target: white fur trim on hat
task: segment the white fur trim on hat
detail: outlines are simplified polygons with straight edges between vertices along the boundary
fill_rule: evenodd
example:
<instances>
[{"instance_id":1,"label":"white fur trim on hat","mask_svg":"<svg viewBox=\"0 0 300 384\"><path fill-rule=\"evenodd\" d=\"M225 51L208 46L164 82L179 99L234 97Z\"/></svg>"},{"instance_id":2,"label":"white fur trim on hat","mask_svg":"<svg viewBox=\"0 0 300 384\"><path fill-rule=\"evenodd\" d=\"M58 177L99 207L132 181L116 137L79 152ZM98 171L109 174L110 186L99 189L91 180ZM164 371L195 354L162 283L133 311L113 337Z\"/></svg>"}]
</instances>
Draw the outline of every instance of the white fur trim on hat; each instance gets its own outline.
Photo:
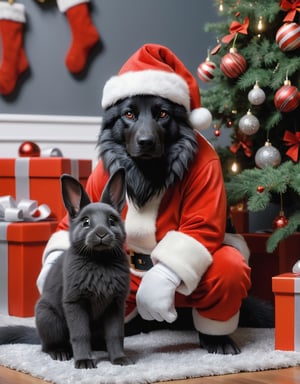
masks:
<instances>
[{"instance_id":1,"label":"white fur trim on hat","mask_svg":"<svg viewBox=\"0 0 300 384\"><path fill-rule=\"evenodd\" d=\"M57 0L57 4L59 11L63 13L67 11L70 8L74 6L78 5L82 3L86 3L90 1L91 0Z\"/></svg>"},{"instance_id":2,"label":"white fur trim on hat","mask_svg":"<svg viewBox=\"0 0 300 384\"><path fill-rule=\"evenodd\" d=\"M0 2L0 19L12 20L13 21L24 23L26 22L25 11L25 7L23 4L19 3L14 3L10 5L8 2L4 3L5 2Z\"/></svg>"},{"instance_id":3,"label":"white fur trim on hat","mask_svg":"<svg viewBox=\"0 0 300 384\"><path fill-rule=\"evenodd\" d=\"M175 73L158 70L148 69L150 70L134 71L129 71L117 76L110 78L106 83L103 90L102 103L102 107L105 109L119 101L127 97L139 95L154 95L162 97L181 105L183 105L188 112L190 111L190 98L189 89L187 84L182 77Z\"/></svg>"},{"instance_id":4,"label":"white fur trim on hat","mask_svg":"<svg viewBox=\"0 0 300 384\"><path fill-rule=\"evenodd\" d=\"M212 121L212 116L209 110L205 108L201 107L202 108L197 108L191 111L189 119L194 129L201 131L206 129L211 125Z\"/></svg>"},{"instance_id":5,"label":"white fur trim on hat","mask_svg":"<svg viewBox=\"0 0 300 384\"><path fill-rule=\"evenodd\" d=\"M238 312L226 321L220 321L209 319L200 315L198 311L193 307L192 313L194 326L197 331L210 335L228 335L232 333L237 329L239 320L239 312Z\"/></svg>"},{"instance_id":6,"label":"white fur trim on hat","mask_svg":"<svg viewBox=\"0 0 300 384\"><path fill-rule=\"evenodd\" d=\"M212 262L212 256L205 246L192 237L184 233L177 231L170 231L165 236L157 245L151 253L151 257L154 263L161 262L163 263L177 274L181 278L182 282L177 291L185 295L189 295L194 291L205 272Z\"/></svg>"}]
</instances>

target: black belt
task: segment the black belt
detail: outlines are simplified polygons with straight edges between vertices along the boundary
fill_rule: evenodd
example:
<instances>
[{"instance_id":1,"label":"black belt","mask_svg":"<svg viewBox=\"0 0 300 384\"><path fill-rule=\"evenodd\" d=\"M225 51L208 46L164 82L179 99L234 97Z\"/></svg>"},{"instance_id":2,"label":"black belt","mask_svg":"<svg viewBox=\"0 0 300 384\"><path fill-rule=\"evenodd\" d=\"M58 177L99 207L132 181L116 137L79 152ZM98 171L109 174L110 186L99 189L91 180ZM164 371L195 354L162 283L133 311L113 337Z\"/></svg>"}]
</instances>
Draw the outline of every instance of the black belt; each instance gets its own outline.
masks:
<instances>
[{"instance_id":1,"label":"black belt","mask_svg":"<svg viewBox=\"0 0 300 384\"><path fill-rule=\"evenodd\" d=\"M138 270L146 271L153 267L153 264L150 255L132 252L130 254L132 267Z\"/></svg>"}]
</instances>

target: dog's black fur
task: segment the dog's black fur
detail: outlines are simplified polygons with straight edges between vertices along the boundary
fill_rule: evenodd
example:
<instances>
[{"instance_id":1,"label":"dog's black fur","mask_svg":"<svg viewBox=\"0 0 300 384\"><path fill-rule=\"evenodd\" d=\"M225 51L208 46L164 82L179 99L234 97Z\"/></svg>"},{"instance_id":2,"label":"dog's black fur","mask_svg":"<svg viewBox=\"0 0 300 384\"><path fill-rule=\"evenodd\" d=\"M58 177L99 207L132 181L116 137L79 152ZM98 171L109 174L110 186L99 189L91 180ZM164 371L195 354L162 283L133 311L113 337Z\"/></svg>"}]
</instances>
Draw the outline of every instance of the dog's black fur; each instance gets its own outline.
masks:
<instances>
[{"instance_id":1,"label":"dog's black fur","mask_svg":"<svg viewBox=\"0 0 300 384\"><path fill-rule=\"evenodd\" d=\"M138 95L121 100L109 108L104 112L102 128L98 138L99 154L107 171L111 174L119 167L124 167L126 171L127 194L134 204L139 207L143 207L151 198L183 178L197 151L197 144L195 134L190 124L186 110L181 106L159 96ZM141 331L146 331L163 327L173 328L188 328L192 325L190 321L191 315L189 311L179 310L179 319L173 324L159 324L155 322L147 322L138 317L126 325L125 334L131 334ZM200 344L210 352L227 353L239 353L239 349L228 336L213 336L200 334ZM267 327L272 327L274 323L273 318L273 309L258 300L244 301L245 308L251 304L251 311L256 311L260 313L259 320L254 320L252 326Z\"/></svg>"},{"instance_id":2,"label":"dog's black fur","mask_svg":"<svg viewBox=\"0 0 300 384\"><path fill-rule=\"evenodd\" d=\"M126 169L127 192L129 197L137 206L141 207L155 195L159 194L162 190L171 186L177 181L182 179L197 150L197 145L195 134L192 130L184 107L157 96L133 96L117 103L104 112L102 130L99 136L98 143L100 150L99 154L103 161L105 167L110 174L121 166Z\"/></svg>"}]
</instances>

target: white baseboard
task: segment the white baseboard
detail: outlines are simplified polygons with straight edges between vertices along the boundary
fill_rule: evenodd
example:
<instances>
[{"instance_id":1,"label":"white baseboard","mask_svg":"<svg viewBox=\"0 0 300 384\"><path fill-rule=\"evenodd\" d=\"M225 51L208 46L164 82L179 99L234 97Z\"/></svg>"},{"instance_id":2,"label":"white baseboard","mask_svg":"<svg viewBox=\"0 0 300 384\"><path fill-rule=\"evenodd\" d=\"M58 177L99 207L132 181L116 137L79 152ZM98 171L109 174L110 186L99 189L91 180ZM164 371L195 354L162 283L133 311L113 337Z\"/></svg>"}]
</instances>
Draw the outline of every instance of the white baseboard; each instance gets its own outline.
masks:
<instances>
[{"instance_id":1,"label":"white baseboard","mask_svg":"<svg viewBox=\"0 0 300 384\"><path fill-rule=\"evenodd\" d=\"M18 150L20 145L25 141L32 141L38 144L41 150L47 148L59 148L62 152L64 157L68 158L89 159L93 160L93 168L97 162L98 152L96 146L97 139L100 131L102 119L101 117L82 116L35 115L5 114L0 114L0 154L1 158L10 157L18 157Z\"/></svg>"}]
</instances>

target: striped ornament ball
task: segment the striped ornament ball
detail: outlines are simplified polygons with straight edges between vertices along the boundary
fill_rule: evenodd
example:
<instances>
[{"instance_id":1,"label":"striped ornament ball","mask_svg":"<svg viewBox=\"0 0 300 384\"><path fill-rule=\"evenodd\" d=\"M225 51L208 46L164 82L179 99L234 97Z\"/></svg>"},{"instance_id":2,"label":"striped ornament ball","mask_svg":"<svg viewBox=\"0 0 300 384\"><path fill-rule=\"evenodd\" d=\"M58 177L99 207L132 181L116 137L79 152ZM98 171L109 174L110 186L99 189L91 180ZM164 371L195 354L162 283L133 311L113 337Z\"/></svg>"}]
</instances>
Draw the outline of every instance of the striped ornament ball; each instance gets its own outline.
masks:
<instances>
[{"instance_id":1,"label":"striped ornament ball","mask_svg":"<svg viewBox=\"0 0 300 384\"><path fill-rule=\"evenodd\" d=\"M299 92L297 88L297 87L291 85L291 82L288 80L286 80L281 88L279 88L275 94L274 99L274 103L276 108L281 112L290 112L294 110L299 106L300 102Z\"/></svg>"},{"instance_id":2,"label":"striped ornament ball","mask_svg":"<svg viewBox=\"0 0 300 384\"><path fill-rule=\"evenodd\" d=\"M214 78L214 73L216 69L216 64L207 58L204 63L199 64L198 68L197 69L197 74L201 81L208 82Z\"/></svg>"},{"instance_id":3,"label":"striped ornament ball","mask_svg":"<svg viewBox=\"0 0 300 384\"><path fill-rule=\"evenodd\" d=\"M294 22L290 22L292 23L286 23L281 26L278 30L276 34L276 41L282 51L290 51L295 50L300 47L300 25Z\"/></svg>"},{"instance_id":4,"label":"striped ornament ball","mask_svg":"<svg viewBox=\"0 0 300 384\"><path fill-rule=\"evenodd\" d=\"M239 77L242 73L244 73L247 67L247 64L245 58L240 54L239 54L235 48L231 48L229 52L223 56L221 60L220 67L221 71L229 78L235 78Z\"/></svg>"}]
</instances>

